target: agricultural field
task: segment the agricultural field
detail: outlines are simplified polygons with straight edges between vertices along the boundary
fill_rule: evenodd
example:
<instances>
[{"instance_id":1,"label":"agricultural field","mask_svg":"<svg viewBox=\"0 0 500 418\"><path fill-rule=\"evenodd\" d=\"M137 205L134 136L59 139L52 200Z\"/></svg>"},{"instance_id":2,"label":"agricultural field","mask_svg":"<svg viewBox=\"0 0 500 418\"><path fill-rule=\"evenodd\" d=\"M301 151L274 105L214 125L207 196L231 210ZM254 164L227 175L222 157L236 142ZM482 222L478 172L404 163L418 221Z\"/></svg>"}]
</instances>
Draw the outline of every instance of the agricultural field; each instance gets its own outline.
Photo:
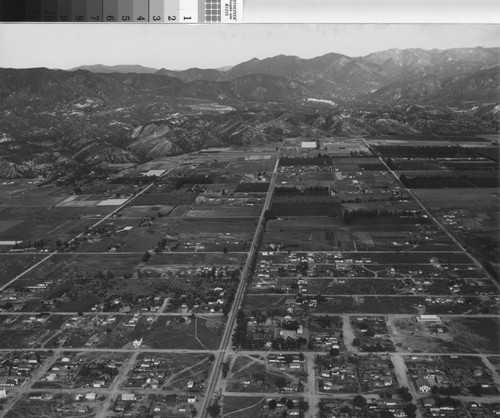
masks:
<instances>
[{"instance_id":1,"label":"agricultural field","mask_svg":"<svg viewBox=\"0 0 500 418\"><path fill-rule=\"evenodd\" d=\"M113 277L123 277L127 275L132 276L135 271L136 266L141 262L141 254L134 257L127 254L121 254L103 253L101 254L57 254L38 267L29 272L25 276L15 283L16 286L20 286L33 285L45 281L53 281L62 278L66 275L72 274L89 275L94 275L100 272L112 272Z\"/></svg>"},{"instance_id":2,"label":"agricultural field","mask_svg":"<svg viewBox=\"0 0 500 418\"><path fill-rule=\"evenodd\" d=\"M491 265L490 273L498 275L498 269L494 267L500 260L498 254L499 245L498 237L500 233L498 207L498 190L489 188L479 189L467 189L466 193L457 189L441 190L426 189L422 190L415 190L415 193L445 227L486 266Z\"/></svg>"},{"instance_id":3,"label":"agricultural field","mask_svg":"<svg viewBox=\"0 0 500 418\"><path fill-rule=\"evenodd\" d=\"M164 252L154 255L149 259L145 265L155 268L158 266L187 266L191 267L208 266L241 266L245 261L247 257L247 253L234 253L228 252L226 253L222 252L203 253L203 252L192 253L184 252L172 252L168 253Z\"/></svg>"},{"instance_id":4,"label":"agricultural field","mask_svg":"<svg viewBox=\"0 0 500 418\"><path fill-rule=\"evenodd\" d=\"M321 138L318 150L301 149L302 137L243 149L215 148L179 157L163 158L128 168L109 179L50 189L16 181L0 186L0 284L5 284L47 256L46 260L0 293L0 349L45 350L30 375L43 363L44 368L26 395L20 396L6 416L29 416L28 401L44 415L57 417L96 416L105 404L108 416L194 416L214 394L222 409L222 417L317 416L317 410L306 412L311 400L323 418L346 411L373 417L384 414L391 399L402 410L409 404L401 399L400 386L408 385L414 398L420 391L412 374L419 360L433 353L451 354L443 362L452 379L454 367L469 379L460 390L462 395L498 395L493 388L478 389L477 382L492 383L488 367L500 369L500 287L449 237L420 204L475 254L482 261L500 262L492 255L498 246L498 194L494 178L498 172L492 146L474 135L442 138L418 134L382 136L378 138ZM364 394L368 405L364 409L352 407L355 394ZM258 229L256 253L251 246L266 203L263 230ZM455 362L454 354L476 355L466 359L467 369ZM15 248L1 242L17 240L35 249ZM238 291L243 278L247 284L242 300ZM403 355L411 369L408 377L404 372ZM147 191L126 203L129 198L151 184ZM273 177L278 148L281 160ZM153 169L160 178L142 175ZM436 322L420 316L438 314ZM235 297L239 302L232 318Z\"/></svg>"},{"instance_id":5,"label":"agricultural field","mask_svg":"<svg viewBox=\"0 0 500 418\"><path fill-rule=\"evenodd\" d=\"M156 214L152 217L148 217L137 219L122 219L116 218L102 222L98 226L86 229L84 234L73 242L69 251L79 252L100 253L118 253L122 252L137 253L139 256L148 250L153 250L157 247L158 243L164 239L174 227L177 221L172 219L160 217ZM165 247L170 248L166 243Z\"/></svg>"},{"instance_id":6,"label":"agricultural field","mask_svg":"<svg viewBox=\"0 0 500 418\"><path fill-rule=\"evenodd\" d=\"M0 286L4 285L21 273L43 259L47 255L37 254L0 254Z\"/></svg>"},{"instance_id":7,"label":"agricultural field","mask_svg":"<svg viewBox=\"0 0 500 418\"><path fill-rule=\"evenodd\" d=\"M42 221L38 220L27 220L19 222L18 224L0 233L0 241L6 241L17 242L20 244L3 248L8 249L30 249L33 251L49 250L51 251L59 247L64 243L72 239L77 235L85 231L86 228L94 224L97 221L90 219L80 219L76 220L72 219L68 220L46 219Z\"/></svg>"},{"instance_id":8,"label":"agricultural field","mask_svg":"<svg viewBox=\"0 0 500 418\"><path fill-rule=\"evenodd\" d=\"M280 218L269 221L266 227L265 245L273 244L277 250L308 251L332 250L339 251L369 251L373 250L394 251L454 251L458 248L445 234L434 226L428 218L420 216L376 215L376 210L374 216L361 216L345 214L343 218L330 217L319 219L304 217L289 220Z\"/></svg>"},{"instance_id":9,"label":"agricultural field","mask_svg":"<svg viewBox=\"0 0 500 418\"><path fill-rule=\"evenodd\" d=\"M185 218L168 231L169 239L179 243L175 248L176 251L218 251L231 252L248 251L254 234L257 221L255 218L239 218L227 219L223 218L219 219L211 218Z\"/></svg>"},{"instance_id":10,"label":"agricultural field","mask_svg":"<svg viewBox=\"0 0 500 418\"><path fill-rule=\"evenodd\" d=\"M271 249L281 251L304 251L339 250L353 250L354 246L350 240L350 235L348 227L344 226L342 220L338 218L327 217L323 218L305 217L287 220L285 219L269 220L267 224L263 242L264 249Z\"/></svg>"}]
</instances>

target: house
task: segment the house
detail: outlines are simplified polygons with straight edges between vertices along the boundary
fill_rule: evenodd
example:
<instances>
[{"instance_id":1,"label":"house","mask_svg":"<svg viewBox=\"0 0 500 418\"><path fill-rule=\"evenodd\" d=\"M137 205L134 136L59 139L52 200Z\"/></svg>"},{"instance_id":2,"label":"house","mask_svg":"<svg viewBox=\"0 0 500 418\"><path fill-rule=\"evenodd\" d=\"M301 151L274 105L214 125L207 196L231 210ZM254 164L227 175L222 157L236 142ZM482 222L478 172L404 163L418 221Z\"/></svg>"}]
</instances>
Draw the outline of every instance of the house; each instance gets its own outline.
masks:
<instances>
[{"instance_id":1,"label":"house","mask_svg":"<svg viewBox=\"0 0 500 418\"><path fill-rule=\"evenodd\" d=\"M143 338L141 336L141 339L137 340L133 340L132 345L134 346L132 347L136 349L140 348L143 342Z\"/></svg>"},{"instance_id":2,"label":"house","mask_svg":"<svg viewBox=\"0 0 500 418\"><path fill-rule=\"evenodd\" d=\"M197 398L196 399L196 395L188 395L187 400L188 403L195 403Z\"/></svg>"},{"instance_id":3,"label":"house","mask_svg":"<svg viewBox=\"0 0 500 418\"><path fill-rule=\"evenodd\" d=\"M85 394L85 399L89 401L95 401L96 399L96 395L97 397L96 393L92 392L88 392L90 393Z\"/></svg>"},{"instance_id":4,"label":"house","mask_svg":"<svg viewBox=\"0 0 500 418\"><path fill-rule=\"evenodd\" d=\"M0 392L0 399L6 398L7 396L7 394L6 389L1 389Z\"/></svg>"},{"instance_id":5,"label":"house","mask_svg":"<svg viewBox=\"0 0 500 418\"><path fill-rule=\"evenodd\" d=\"M50 374L46 376L46 381L51 382L55 380L57 376L57 374L55 373L50 373Z\"/></svg>"},{"instance_id":6,"label":"house","mask_svg":"<svg viewBox=\"0 0 500 418\"><path fill-rule=\"evenodd\" d=\"M428 315L422 314L416 317L416 321L419 323L437 323L441 324L442 322L442 320L436 315Z\"/></svg>"},{"instance_id":7,"label":"house","mask_svg":"<svg viewBox=\"0 0 500 418\"><path fill-rule=\"evenodd\" d=\"M104 380L94 380L96 381L92 382L92 387L96 388L100 388L104 386L105 384Z\"/></svg>"},{"instance_id":8,"label":"house","mask_svg":"<svg viewBox=\"0 0 500 418\"><path fill-rule=\"evenodd\" d=\"M124 393L121 395L121 399L124 401L135 401L136 399L136 395L132 393Z\"/></svg>"},{"instance_id":9,"label":"house","mask_svg":"<svg viewBox=\"0 0 500 418\"><path fill-rule=\"evenodd\" d=\"M419 391L422 392L427 393L425 392L430 392L431 389L426 379L421 376L419 376L416 380L416 385Z\"/></svg>"},{"instance_id":10,"label":"house","mask_svg":"<svg viewBox=\"0 0 500 418\"><path fill-rule=\"evenodd\" d=\"M285 339L289 338L296 339L297 337L297 331L293 330L286 330L284 329L279 331L280 336L281 336Z\"/></svg>"}]
</instances>

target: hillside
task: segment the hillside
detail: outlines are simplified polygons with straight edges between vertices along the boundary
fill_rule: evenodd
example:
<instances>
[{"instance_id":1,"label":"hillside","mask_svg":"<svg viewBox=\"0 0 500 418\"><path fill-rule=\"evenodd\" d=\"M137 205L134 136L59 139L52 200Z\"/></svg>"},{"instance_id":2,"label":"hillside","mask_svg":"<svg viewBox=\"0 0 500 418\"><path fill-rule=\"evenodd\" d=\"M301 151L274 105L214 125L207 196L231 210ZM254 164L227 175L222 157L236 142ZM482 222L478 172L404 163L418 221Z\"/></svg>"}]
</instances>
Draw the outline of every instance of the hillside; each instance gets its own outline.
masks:
<instances>
[{"instance_id":1,"label":"hillside","mask_svg":"<svg viewBox=\"0 0 500 418\"><path fill-rule=\"evenodd\" d=\"M180 72L152 69L140 66L88 67L91 71L79 69L75 71L51 70L44 68L22 69L0 69L0 115L2 122L0 133L0 177L20 177L46 173L71 165L136 164L156 157L185 153L208 147L258 143L294 136L409 134L417 132L457 132L492 129L498 126L499 114L494 106L499 102L498 49L470 48L451 50L389 50L355 58L333 53L310 59L282 55L262 60L254 59L224 70L194 68ZM466 120L455 124L465 113Z\"/></svg>"}]
</instances>

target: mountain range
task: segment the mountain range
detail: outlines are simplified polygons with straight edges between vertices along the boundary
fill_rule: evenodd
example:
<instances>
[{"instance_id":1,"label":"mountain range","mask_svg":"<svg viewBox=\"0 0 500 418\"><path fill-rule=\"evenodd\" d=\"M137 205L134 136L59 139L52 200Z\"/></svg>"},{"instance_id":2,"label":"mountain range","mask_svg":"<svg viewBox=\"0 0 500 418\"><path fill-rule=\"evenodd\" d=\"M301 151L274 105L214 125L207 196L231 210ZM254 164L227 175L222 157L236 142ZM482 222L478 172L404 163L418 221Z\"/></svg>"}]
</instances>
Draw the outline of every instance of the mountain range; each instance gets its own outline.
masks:
<instances>
[{"instance_id":1,"label":"mountain range","mask_svg":"<svg viewBox=\"0 0 500 418\"><path fill-rule=\"evenodd\" d=\"M18 177L41 174L47 175L63 166L96 165L110 169L125 164L136 164L156 157L189 152L212 146L247 144L277 140L291 136L410 134L418 132L453 132L467 130L498 129L499 78L500 48L479 48L444 50L396 49L373 53L363 57L351 57L333 53L310 59L281 55L260 60L256 58L230 68L218 69L159 70L138 65L114 66L91 65L67 71L42 68L24 69L0 69L0 177ZM453 123L463 116L463 109L468 109L466 122Z\"/></svg>"},{"instance_id":2,"label":"mountain range","mask_svg":"<svg viewBox=\"0 0 500 418\"><path fill-rule=\"evenodd\" d=\"M260 60L255 58L224 70L193 68L181 71L163 69L157 70L136 66L86 66L77 68L99 73L120 72L151 73L174 77L186 83L199 80L212 81L230 81L246 75L265 74L285 77L305 84L310 92L338 98L352 98L364 93L376 93L377 89L385 88L384 100L388 99L387 91L393 86L398 89L405 83L413 83L421 81L428 85L428 80L433 79L438 80L433 91L445 86L451 82L456 82L456 76L472 75L476 72L500 65L500 48L484 48L479 47L439 50L407 49L403 50L395 49L372 53L363 57L350 57L340 54L332 53L309 59L304 59L294 56L281 55ZM405 94L393 100L407 99ZM414 101L414 94L407 98ZM479 73L477 77L483 77L485 73ZM381 97L375 94L374 98Z\"/></svg>"}]
</instances>

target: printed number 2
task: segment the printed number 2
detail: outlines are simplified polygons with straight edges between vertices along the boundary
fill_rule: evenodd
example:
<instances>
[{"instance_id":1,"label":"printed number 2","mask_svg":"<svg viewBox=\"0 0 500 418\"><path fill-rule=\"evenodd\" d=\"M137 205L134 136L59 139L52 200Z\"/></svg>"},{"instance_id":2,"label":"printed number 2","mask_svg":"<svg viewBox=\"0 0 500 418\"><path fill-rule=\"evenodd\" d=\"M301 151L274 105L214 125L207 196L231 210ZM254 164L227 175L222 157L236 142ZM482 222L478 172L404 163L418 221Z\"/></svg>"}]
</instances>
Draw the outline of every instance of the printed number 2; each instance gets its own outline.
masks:
<instances>
[{"instance_id":1,"label":"printed number 2","mask_svg":"<svg viewBox=\"0 0 500 418\"><path fill-rule=\"evenodd\" d=\"M176 16L168 16L168 21L175 21L176 20Z\"/></svg>"}]
</instances>

